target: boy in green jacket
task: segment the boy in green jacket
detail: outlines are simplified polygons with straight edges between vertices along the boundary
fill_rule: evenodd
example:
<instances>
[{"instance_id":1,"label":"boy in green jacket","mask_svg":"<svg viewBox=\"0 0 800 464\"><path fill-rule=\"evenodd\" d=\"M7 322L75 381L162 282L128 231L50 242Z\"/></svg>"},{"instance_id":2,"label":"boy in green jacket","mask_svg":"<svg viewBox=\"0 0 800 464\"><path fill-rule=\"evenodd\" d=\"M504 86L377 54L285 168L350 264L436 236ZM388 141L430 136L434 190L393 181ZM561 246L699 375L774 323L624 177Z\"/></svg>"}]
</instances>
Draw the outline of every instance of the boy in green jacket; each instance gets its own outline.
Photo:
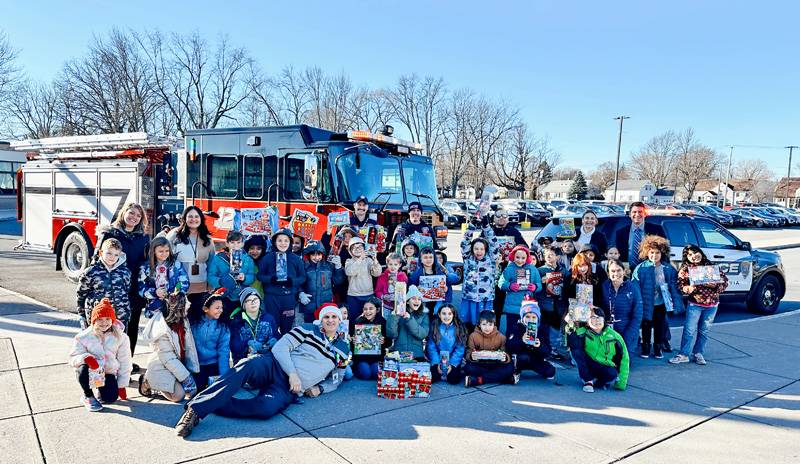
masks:
<instances>
[{"instance_id":1,"label":"boy in green jacket","mask_svg":"<svg viewBox=\"0 0 800 464\"><path fill-rule=\"evenodd\" d=\"M595 307L586 327L581 327L571 334L568 340L572 355L578 369L579 375L584 383L583 390L588 393L594 392L594 387L601 388L612 382L615 388L622 390L626 389L629 372L629 356L622 336L606 325L603 310Z\"/></svg>"}]
</instances>

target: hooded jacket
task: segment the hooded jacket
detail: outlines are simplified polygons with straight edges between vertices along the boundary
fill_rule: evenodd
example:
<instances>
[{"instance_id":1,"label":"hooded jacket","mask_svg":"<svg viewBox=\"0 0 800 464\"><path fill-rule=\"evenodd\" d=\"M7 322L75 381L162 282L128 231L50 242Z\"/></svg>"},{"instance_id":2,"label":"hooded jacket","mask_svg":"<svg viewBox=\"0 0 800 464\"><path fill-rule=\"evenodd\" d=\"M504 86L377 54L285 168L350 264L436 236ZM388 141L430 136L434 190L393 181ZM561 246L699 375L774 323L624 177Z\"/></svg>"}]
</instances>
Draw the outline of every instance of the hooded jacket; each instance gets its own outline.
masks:
<instances>
[{"instance_id":1,"label":"hooded jacket","mask_svg":"<svg viewBox=\"0 0 800 464\"><path fill-rule=\"evenodd\" d=\"M258 270L257 278L262 282L265 294L272 295L296 295L306 279L305 268L304 264L301 258L293 253L289 249L285 252L287 267L287 280L283 281L277 281L277 260L278 252L274 251L269 252L260 260Z\"/></svg>"},{"instance_id":2,"label":"hooded jacket","mask_svg":"<svg viewBox=\"0 0 800 464\"><path fill-rule=\"evenodd\" d=\"M461 365L464 358L466 348L463 342L458 340L456 334L456 328L454 324L445 325L444 323L438 322L430 329L439 331L440 338L438 344L434 340L432 335L427 338L427 354L431 365L437 365L441 364L441 353L446 351L449 355L449 365L457 367Z\"/></svg>"},{"instance_id":3,"label":"hooded jacket","mask_svg":"<svg viewBox=\"0 0 800 464\"><path fill-rule=\"evenodd\" d=\"M139 295L148 300L148 310L162 309L163 305L163 301L159 299L156 294L157 286L156 288L155 276L150 276L150 264L146 262L140 266L138 277L138 283ZM187 274L181 263L176 260L165 262L167 270L167 293L173 293L175 290L179 283L184 293L189 290L189 279Z\"/></svg>"},{"instance_id":4,"label":"hooded jacket","mask_svg":"<svg viewBox=\"0 0 800 464\"><path fill-rule=\"evenodd\" d=\"M503 309L503 313L518 315L520 310L521 304L526 295L532 297L541 289L542 284L538 269L532 263L532 257L530 251L524 246L515 246L509 254L509 261L499 280L498 287L507 292ZM510 285L518 282L520 274L527 274L528 282L534 284L536 287L534 291L527 291L527 285L521 285L519 291L511 291ZM513 259L514 254L519 251L524 251L527 256L526 263L522 266L518 266Z\"/></svg>"},{"instance_id":5,"label":"hooded jacket","mask_svg":"<svg viewBox=\"0 0 800 464\"><path fill-rule=\"evenodd\" d=\"M231 271L231 252L224 252L216 253L210 260L208 267L208 271L207 280L210 287L215 290L219 288L225 288L224 298L233 301L237 301L242 288L249 286L255 281L256 271L255 265L251 257L243 250L241 250L241 262L240 273L244 274L244 280L240 282L236 281Z\"/></svg>"},{"instance_id":6,"label":"hooded jacket","mask_svg":"<svg viewBox=\"0 0 800 464\"><path fill-rule=\"evenodd\" d=\"M306 314L313 314L323 303L333 301L333 291L334 287L346 281L345 271L342 267L337 268L326 260L326 254L324 249L320 242L310 242L304 251L306 280L302 287L302 291L307 294L311 295L311 301L307 304L302 306L301 311ZM318 252L323 254L323 259L318 263L314 263L309 259L310 254Z\"/></svg>"},{"instance_id":7,"label":"hooded jacket","mask_svg":"<svg viewBox=\"0 0 800 464\"><path fill-rule=\"evenodd\" d=\"M656 297L656 291L661 291L656 286L655 264L649 260L645 260L638 265L634 270L632 276L632 281L639 284L642 299L643 315L643 320L652 320ZM674 308L674 312L677 314L684 312L684 308L682 296L677 286L677 272L671 264L664 262L661 266L664 272L664 276Z\"/></svg>"},{"instance_id":8,"label":"hooded jacket","mask_svg":"<svg viewBox=\"0 0 800 464\"><path fill-rule=\"evenodd\" d=\"M395 351L407 351L412 352L415 359L425 359L425 351L423 341L428 335L430 327L430 321L428 313L421 306L419 311L411 312L408 319L399 316L393 312L389 313L387 319L387 334L389 338L393 339L393 344L391 349Z\"/></svg>"},{"instance_id":9,"label":"hooded jacket","mask_svg":"<svg viewBox=\"0 0 800 464\"><path fill-rule=\"evenodd\" d=\"M169 327L161 312L157 312L149 321L142 334L142 339L150 345L153 351L149 359L145 376L150 386L155 390L175 393L175 382L183 382L193 373L198 373L200 365L192 331L189 321L185 317L183 320L185 332L184 343L185 358L181 360L180 353L180 344L179 335Z\"/></svg>"},{"instance_id":10,"label":"hooded jacket","mask_svg":"<svg viewBox=\"0 0 800 464\"><path fill-rule=\"evenodd\" d=\"M447 290L444 302L448 303L452 301L452 286L459 283L459 275L455 272L440 263L438 257L434 253L434 261L433 268L434 272L430 274L424 272L421 262L418 268L409 278L409 284L419 286L420 277L427 275L445 275L446 277Z\"/></svg>"},{"instance_id":11,"label":"hooded jacket","mask_svg":"<svg viewBox=\"0 0 800 464\"><path fill-rule=\"evenodd\" d=\"M527 325L521 318L518 322L508 329L508 335L506 349L511 354L526 354L537 360L544 360L549 353L545 353L542 345L537 347L524 342L523 338L527 331ZM539 316L539 324L542 325L542 320Z\"/></svg>"},{"instance_id":12,"label":"hooded jacket","mask_svg":"<svg viewBox=\"0 0 800 464\"><path fill-rule=\"evenodd\" d=\"M505 351L506 337L498 331L497 327L495 326L490 334L485 334L480 330L480 326L476 326L475 329L468 339L466 352L467 360L472 362L472 353L475 351ZM506 356L506 360L501 363L510 363L510 356Z\"/></svg>"},{"instance_id":13,"label":"hooded jacket","mask_svg":"<svg viewBox=\"0 0 800 464\"><path fill-rule=\"evenodd\" d=\"M78 371L84 363L87 356L93 356L105 373L116 376L118 385L121 387L129 384L132 367L132 358L129 339L125 332L125 327L117 320L113 329L116 334L106 333L99 336L91 325L80 332L74 337L69 356L69 365Z\"/></svg>"},{"instance_id":14,"label":"hooded jacket","mask_svg":"<svg viewBox=\"0 0 800 464\"><path fill-rule=\"evenodd\" d=\"M107 226L99 226L96 232L98 238L95 249L100 250L102 243L109 238L114 238L120 241L122 245L122 250L126 256L126 264L132 275L136 277L141 265L147 261L150 239L147 235L142 232L127 232L119 228Z\"/></svg>"},{"instance_id":15,"label":"hooded jacket","mask_svg":"<svg viewBox=\"0 0 800 464\"><path fill-rule=\"evenodd\" d=\"M199 320L191 324L193 334L198 357L199 366L212 365L218 365L219 371L219 376L225 374L230 368L230 332L228 327L221 320L208 318L205 314Z\"/></svg>"},{"instance_id":16,"label":"hooded jacket","mask_svg":"<svg viewBox=\"0 0 800 464\"><path fill-rule=\"evenodd\" d=\"M256 272L258 272L259 264L265 255L267 251L269 251L271 243L266 240L263 235L251 235L245 242L244 248L245 252L252 246L262 246L262 251L259 257L253 259ZM256 278L250 285L252 288L256 289L263 301L264 294L264 290L262 282Z\"/></svg>"},{"instance_id":17,"label":"hooded jacket","mask_svg":"<svg viewBox=\"0 0 800 464\"><path fill-rule=\"evenodd\" d=\"M420 250L418 245L412 239L407 238L402 241L400 249L400 254L403 262L402 268L407 274L411 274L415 272L419 267L419 262ZM410 246L409 245L413 247L414 251L413 256L409 257L404 251L406 246Z\"/></svg>"},{"instance_id":18,"label":"hooded jacket","mask_svg":"<svg viewBox=\"0 0 800 464\"><path fill-rule=\"evenodd\" d=\"M117 262L111 267L106 266L99 256L95 256L89 266L80 277L77 292L77 306L80 316L88 327L91 318L91 310L106 297L110 299L117 318L126 326L130 318L130 305L129 294L131 287L131 273L126 264L126 255L121 253Z\"/></svg>"},{"instance_id":19,"label":"hooded jacket","mask_svg":"<svg viewBox=\"0 0 800 464\"><path fill-rule=\"evenodd\" d=\"M254 340L262 345L261 352L267 352L279 337L276 323L274 318L264 310L261 310L257 320L251 322L243 309L241 312L233 316L230 326L230 350L233 360L234 365L240 360L248 356L248 342Z\"/></svg>"},{"instance_id":20,"label":"hooded jacket","mask_svg":"<svg viewBox=\"0 0 800 464\"><path fill-rule=\"evenodd\" d=\"M629 373L629 355L622 336L611 328L606 325L599 334L585 327L580 327L570 336L575 336L582 339L584 350L589 358L602 365L615 367L619 373L618 379L614 386L616 388L622 390L626 389Z\"/></svg>"},{"instance_id":21,"label":"hooded jacket","mask_svg":"<svg viewBox=\"0 0 800 464\"><path fill-rule=\"evenodd\" d=\"M463 258L463 273L464 277L462 290L463 292L462 299L475 302L490 301L494 299L496 267L496 261L498 250L498 243L491 228L487 226L482 229L485 238L481 237L471 240L476 228L474 224L470 223L460 245ZM473 244L479 241L483 242L488 250L481 260L476 259L472 253Z\"/></svg>"}]
</instances>

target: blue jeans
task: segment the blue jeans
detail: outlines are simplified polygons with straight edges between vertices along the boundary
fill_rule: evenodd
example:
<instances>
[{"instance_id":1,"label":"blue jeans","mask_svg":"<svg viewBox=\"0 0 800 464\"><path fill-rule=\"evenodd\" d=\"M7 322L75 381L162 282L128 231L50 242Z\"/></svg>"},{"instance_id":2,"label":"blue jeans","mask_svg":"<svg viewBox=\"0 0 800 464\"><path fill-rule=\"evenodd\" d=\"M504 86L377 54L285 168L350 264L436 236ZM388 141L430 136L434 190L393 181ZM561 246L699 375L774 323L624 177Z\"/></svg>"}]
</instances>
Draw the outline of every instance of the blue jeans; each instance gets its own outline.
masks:
<instances>
[{"instance_id":1,"label":"blue jeans","mask_svg":"<svg viewBox=\"0 0 800 464\"><path fill-rule=\"evenodd\" d=\"M680 354L688 356L691 354L702 354L713 322L717 311L718 306L710 307L704 307L689 303L687 307L685 323L682 335Z\"/></svg>"},{"instance_id":2,"label":"blue jeans","mask_svg":"<svg viewBox=\"0 0 800 464\"><path fill-rule=\"evenodd\" d=\"M354 363L354 373L355 377L361 380L376 380L378 375L379 367L379 362L374 362L358 361Z\"/></svg>"}]
</instances>

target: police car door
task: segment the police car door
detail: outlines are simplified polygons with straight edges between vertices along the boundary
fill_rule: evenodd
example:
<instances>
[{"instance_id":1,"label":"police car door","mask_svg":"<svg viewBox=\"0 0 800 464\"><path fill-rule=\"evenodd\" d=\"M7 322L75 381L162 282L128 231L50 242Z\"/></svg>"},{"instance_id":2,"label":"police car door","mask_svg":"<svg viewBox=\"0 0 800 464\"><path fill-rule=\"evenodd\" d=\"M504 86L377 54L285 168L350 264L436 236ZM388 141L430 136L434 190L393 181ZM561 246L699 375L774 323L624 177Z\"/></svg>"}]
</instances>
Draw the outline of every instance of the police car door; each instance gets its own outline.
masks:
<instances>
[{"instance_id":1,"label":"police car door","mask_svg":"<svg viewBox=\"0 0 800 464\"><path fill-rule=\"evenodd\" d=\"M720 269L725 272L729 280L728 292L746 292L750 290L753 278L752 265L752 258L750 252L742 249L740 241L723 226L705 219L697 219L694 221L701 248L708 258L716 264L720 264Z\"/></svg>"}]
</instances>

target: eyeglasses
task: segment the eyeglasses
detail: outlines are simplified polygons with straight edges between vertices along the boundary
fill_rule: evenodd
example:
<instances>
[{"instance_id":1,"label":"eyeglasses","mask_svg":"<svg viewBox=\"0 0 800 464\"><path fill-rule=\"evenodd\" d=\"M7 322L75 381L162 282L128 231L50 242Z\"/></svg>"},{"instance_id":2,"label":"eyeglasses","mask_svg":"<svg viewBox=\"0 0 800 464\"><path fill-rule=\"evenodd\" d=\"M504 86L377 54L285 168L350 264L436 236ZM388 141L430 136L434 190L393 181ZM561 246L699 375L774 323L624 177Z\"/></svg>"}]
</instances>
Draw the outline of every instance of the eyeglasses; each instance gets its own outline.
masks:
<instances>
[{"instance_id":1,"label":"eyeglasses","mask_svg":"<svg viewBox=\"0 0 800 464\"><path fill-rule=\"evenodd\" d=\"M510 216L506 213L501 213L494 215L499 218L507 218Z\"/></svg>"}]
</instances>

